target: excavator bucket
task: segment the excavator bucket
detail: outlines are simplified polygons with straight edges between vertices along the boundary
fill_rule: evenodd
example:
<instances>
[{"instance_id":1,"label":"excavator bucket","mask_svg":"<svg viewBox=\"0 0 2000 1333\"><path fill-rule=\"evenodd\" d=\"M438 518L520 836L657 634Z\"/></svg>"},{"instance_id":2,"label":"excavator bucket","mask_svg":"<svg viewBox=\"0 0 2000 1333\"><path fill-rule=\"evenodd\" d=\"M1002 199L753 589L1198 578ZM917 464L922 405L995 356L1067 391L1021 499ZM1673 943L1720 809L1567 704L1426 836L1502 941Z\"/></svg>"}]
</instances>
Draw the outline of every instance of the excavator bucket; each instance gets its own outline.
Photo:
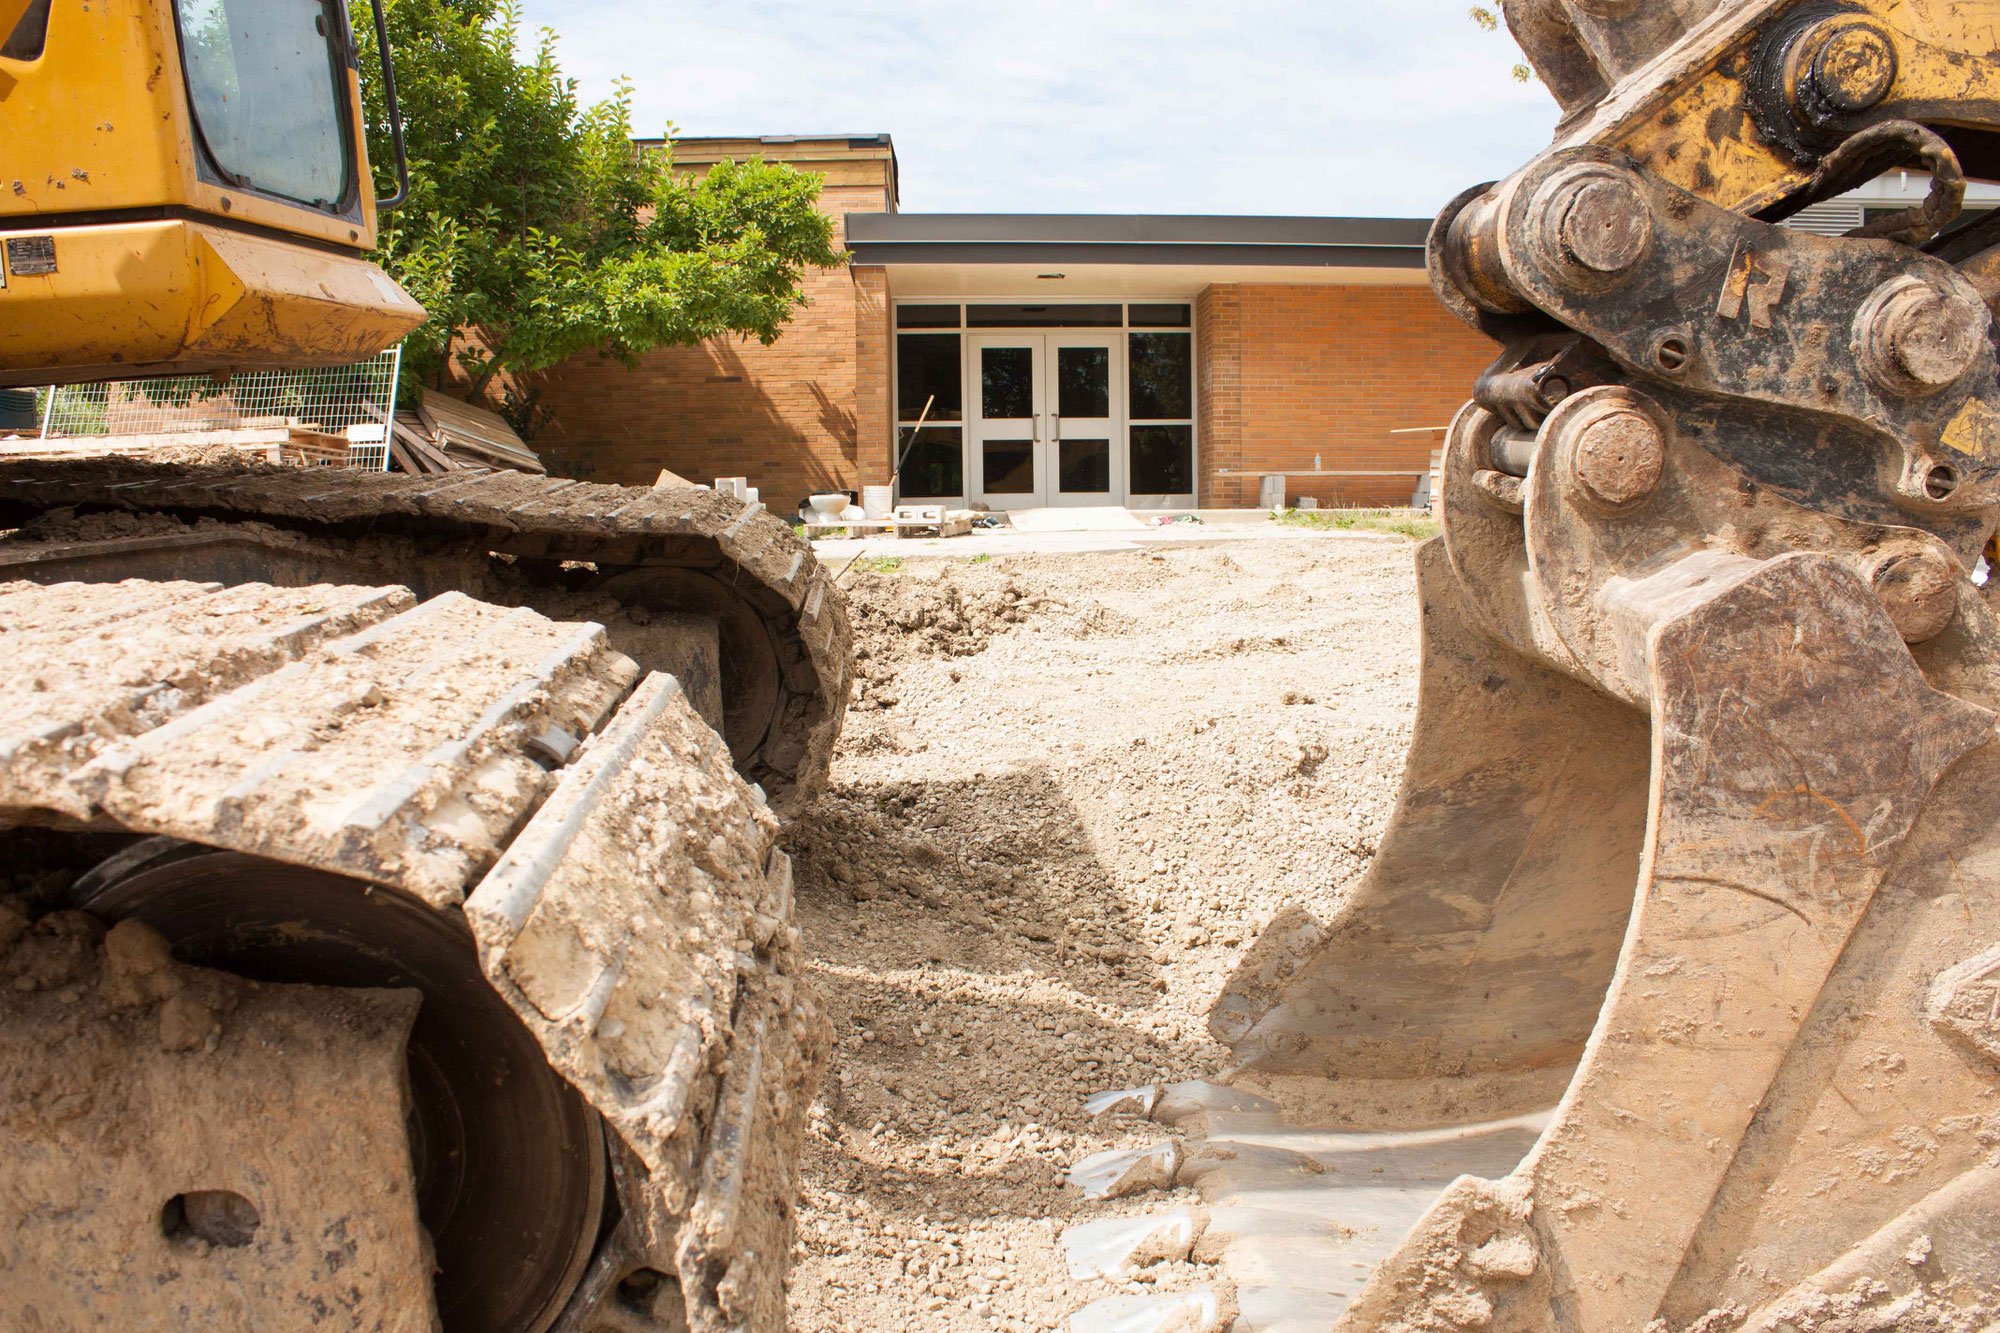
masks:
<instances>
[{"instance_id":1,"label":"excavator bucket","mask_svg":"<svg viewBox=\"0 0 2000 1333\"><path fill-rule=\"evenodd\" d=\"M2000 627L1977 582L2000 509L2000 397L1989 305L2000 292L2000 225L1958 220L1967 165L2000 164L1991 5L1521 1L1508 18L1566 110L1556 145L1514 175L1448 205L1432 234L1429 266L1441 300L1502 347L1446 441L1441 536L1418 551L1424 655L1418 716L1400 800L1370 872L1324 929L1273 928L1224 992L1211 1023L1241 1059L1228 1088L1143 1089L1099 1104L1145 1111L1188 1135L1154 1158L1209 1199L1204 1249L1233 1279L1209 1307L1144 1326L1266 1329L1575 1331L1992 1329L2000 1310ZM1930 173L1926 204L1840 237L1781 227L1779 218L1898 165Z\"/></svg>"}]
</instances>

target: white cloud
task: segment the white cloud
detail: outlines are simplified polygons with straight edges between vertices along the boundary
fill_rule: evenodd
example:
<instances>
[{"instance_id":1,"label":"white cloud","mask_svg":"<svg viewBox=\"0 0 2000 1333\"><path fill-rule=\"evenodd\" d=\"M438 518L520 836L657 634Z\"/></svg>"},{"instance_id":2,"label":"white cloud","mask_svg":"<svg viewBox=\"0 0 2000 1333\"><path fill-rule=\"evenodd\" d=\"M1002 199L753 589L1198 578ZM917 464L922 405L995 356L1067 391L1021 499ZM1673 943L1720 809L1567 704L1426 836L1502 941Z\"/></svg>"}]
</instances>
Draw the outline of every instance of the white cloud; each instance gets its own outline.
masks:
<instances>
[{"instance_id":1,"label":"white cloud","mask_svg":"<svg viewBox=\"0 0 2000 1333\"><path fill-rule=\"evenodd\" d=\"M1183 0L1000 0L979 6L930 0L835 0L831 3L613 0L528 0L526 20L561 33L560 60L591 97L602 96L620 74L633 79L640 131L659 132L670 119L686 134L889 133L895 136L907 211L1218 213L1428 216L1465 185L1506 174L1549 140L1557 111L1543 89L1510 78L1517 52L1503 35L1479 31L1461 0L1337 1L1315 5L1252 0L1226 7Z\"/></svg>"}]
</instances>

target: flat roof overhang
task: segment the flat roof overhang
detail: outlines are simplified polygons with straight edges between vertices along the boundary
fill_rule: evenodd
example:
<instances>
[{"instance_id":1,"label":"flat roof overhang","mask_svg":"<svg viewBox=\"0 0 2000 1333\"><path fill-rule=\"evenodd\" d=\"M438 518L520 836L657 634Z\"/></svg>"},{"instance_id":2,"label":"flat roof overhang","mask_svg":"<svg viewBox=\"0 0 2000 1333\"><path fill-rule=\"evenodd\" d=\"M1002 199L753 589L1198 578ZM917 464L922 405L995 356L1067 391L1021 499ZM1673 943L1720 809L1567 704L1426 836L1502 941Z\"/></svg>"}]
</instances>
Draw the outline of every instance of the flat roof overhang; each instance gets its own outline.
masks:
<instances>
[{"instance_id":1,"label":"flat roof overhang","mask_svg":"<svg viewBox=\"0 0 2000 1333\"><path fill-rule=\"evenodd\" d=\"M847 240L855 265L884 267L896 297L1035 295L1056 299L1101 296L1189 296L1216 282L1321 285L1424 285L1424 246L1430 223L1427 219L1199 216L851 213L846 216Z\"/></svg>"}]
</instances>

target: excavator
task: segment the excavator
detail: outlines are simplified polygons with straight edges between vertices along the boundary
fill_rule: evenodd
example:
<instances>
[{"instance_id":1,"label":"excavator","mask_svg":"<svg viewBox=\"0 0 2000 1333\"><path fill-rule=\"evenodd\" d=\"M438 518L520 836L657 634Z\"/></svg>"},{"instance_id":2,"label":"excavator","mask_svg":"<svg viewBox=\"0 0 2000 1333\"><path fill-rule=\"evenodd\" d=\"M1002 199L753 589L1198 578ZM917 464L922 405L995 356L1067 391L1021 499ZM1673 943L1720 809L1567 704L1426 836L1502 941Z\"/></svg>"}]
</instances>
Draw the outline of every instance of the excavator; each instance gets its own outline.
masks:
<instances>
[{"instance_id":1,"label":"excavator","mask_svg":"<svg viewBox=\"0 0 2000 1333\"><path fill-rule=\"evenodd\" d=\"M788 527L758 506L694 487L643 490L472 468L434 476L100 459L0 465L0 1327L31 1332L160 1328L580 1333L782 1328L803 1123L830 1046L829 1024L804 979L781 827L822 785L849 694L849 630L839 591ZM0 0L0 388L346 365L418 326L424 311L371 260L381 208L408 192L384 14L373 15L401 185L378 202L365 146L361 51L345 0Z\"/></svg>"},{"instance_id":2,"label":"excavator","mask_svg":"<svg viewBox=\"0 0 2000 1333\"><path fill-rule=\"evenodd\" d=\"M2000 5L1988 0L1507 0L1506 23L1563 111L1552 145L1515 173L1454 198L1429 234L1428 275L1442 304L1503 349L1449 429L1442 465L1442 534L1416 553L1424 635L1418 709L1400 799L1369 871L1332 921L1274 927L1237 972L1210 1019L1237 1057L1228 1089L1135 1089L1112 1102L1194 1130L1158 1153L1216 1204L1209 1240L1236 1280L1237 1328L1688 1333L2000 1328L2000 627L1992 604L2000 507L2000 406L1993 315L2000 298L2000 212L1964 214L1967 178L2000 179ZM1802 209L1896 170L1929 184L1921 202L1834 237L1782 224ZM1119 1328L1219 1328L1218 1304L1162 1297ZM1414 1212L1371 1242L1407 1194L1422 1187Z\"/></svg>"}]
</instances>

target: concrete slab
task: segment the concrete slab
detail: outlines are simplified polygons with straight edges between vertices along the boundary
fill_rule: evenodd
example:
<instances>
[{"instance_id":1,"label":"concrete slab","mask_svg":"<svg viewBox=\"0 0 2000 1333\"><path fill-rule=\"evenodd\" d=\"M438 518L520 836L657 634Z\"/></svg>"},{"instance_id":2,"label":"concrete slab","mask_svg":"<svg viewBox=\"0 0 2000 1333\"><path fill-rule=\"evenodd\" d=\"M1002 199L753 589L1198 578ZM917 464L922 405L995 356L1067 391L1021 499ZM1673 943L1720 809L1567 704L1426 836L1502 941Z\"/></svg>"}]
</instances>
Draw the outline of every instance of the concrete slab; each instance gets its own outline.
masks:
<instances>
[{"instance_id":1,"label":"concrete slab","mask_svg":"<svg viewBox=\"0 0 2000 1333\"><path fill-rule=\"evenodd\" d=\"M1008 516L1011 525L1017 532L1141 532L1147 525L1123 506L1103 506L1099 507L1054 507L1011 511Z\"/></svg>"}]
</instances>

